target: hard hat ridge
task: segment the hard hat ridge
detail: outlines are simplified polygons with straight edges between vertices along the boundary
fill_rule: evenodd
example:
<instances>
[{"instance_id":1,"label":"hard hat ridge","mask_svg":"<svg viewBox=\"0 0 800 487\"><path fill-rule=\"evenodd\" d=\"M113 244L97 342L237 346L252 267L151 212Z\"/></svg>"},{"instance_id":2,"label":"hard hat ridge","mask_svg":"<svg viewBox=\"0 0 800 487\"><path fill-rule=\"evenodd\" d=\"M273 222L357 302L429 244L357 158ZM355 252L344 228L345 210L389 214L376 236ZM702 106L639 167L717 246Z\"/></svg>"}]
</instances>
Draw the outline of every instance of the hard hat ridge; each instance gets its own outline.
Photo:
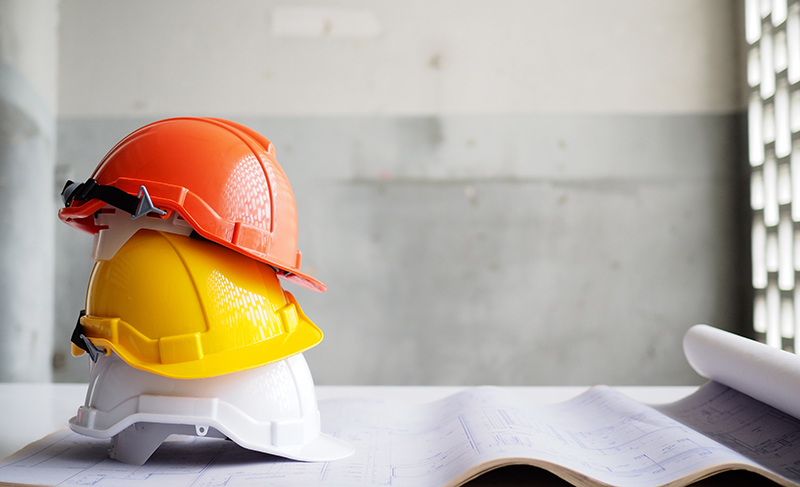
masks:
<instances>
[{"instance_id":1,"label":"hard hat ridge","mask_svg":"<svg viewBox=\"0 0 800 487\"><path fill-rule=\"evenodd\" d=\"M80 317L73 335L73 344L89 353L112 350L133 367L170 377L181 378L203 378L261 366L306 350L322 341L323 334L304 313L292 294L282 289L273 268L213 243L175 234L143 229L129 239L111 260L96 263L91 275L87 292L85 313Z\"/></svg>"},{"instance_id":2,"label":"hard hat ridge","mask_svg":"<svg viewBox=\"0 0 800 487\"><path fill-rule=\"evenodd\" d=\"M312 290L325 292L325 285L300 270L302 255L297 247L298 231L295 199L287 177L276 158L273 144L260 134L240 124L220 119L187 117L163 120L149 124L129 134L109 151L85 183L68 182L62 193L65 206L59 210L59 218L72 226L96 235L104 227L94 220L95 213L108 205L119 208L134 216L145 227L149 224L142 216L153 212L166 217L175 211L201 236L278 269L279 276Z\"/></svg>"}]
</instances>

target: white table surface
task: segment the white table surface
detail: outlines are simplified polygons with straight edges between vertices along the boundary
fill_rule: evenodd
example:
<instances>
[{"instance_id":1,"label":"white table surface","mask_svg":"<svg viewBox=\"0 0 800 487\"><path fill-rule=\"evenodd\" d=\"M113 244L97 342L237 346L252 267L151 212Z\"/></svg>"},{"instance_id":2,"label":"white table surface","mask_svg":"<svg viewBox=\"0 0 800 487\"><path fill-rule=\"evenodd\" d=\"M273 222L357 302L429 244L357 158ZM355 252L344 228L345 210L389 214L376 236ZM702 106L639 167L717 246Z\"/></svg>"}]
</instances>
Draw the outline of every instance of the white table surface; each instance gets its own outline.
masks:
<instances>
[{"instance_id":1,"label":"white table surface","mask_svg":"<svg viewBox=\"0 0 800 487\"><path fill-rule=\"evenodd\" d=\"M79 405L83 403L87 384L38 384L0 383L0 458L4 458L28 444L52 432L67 426L68 419L74 415ZM418 386L317 386L318 400L347 397L379 398L416 403L427 402L442 398L467 388L461 387ZM618 387L617 389L642 402L652 404L672 402L693 392L697 387L685 386L671 387ZM585 391L588 387L509 387L506 388L535 403L556 403L572 398Z\"/></svg>"}]
</instances>

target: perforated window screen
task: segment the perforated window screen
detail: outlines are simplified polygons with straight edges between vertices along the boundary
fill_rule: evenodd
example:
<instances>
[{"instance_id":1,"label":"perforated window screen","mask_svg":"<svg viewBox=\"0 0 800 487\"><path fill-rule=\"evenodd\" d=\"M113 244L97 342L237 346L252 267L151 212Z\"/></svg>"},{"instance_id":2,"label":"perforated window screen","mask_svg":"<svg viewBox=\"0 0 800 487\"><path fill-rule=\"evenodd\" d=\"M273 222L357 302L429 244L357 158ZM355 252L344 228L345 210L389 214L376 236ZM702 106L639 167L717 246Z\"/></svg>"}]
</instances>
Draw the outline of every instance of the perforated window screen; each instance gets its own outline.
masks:
<instances>
[{"instance_id":1,"label":"perforated window screen","mask_svg":"<svg viewBox=\"0 0 800 487\"><path fill-rule=\"evenodd\" d=\"M794 338L800 335L800 288L797 284L797 273L800 269L800 0L745 0L745 32L748 45L747 68L747 81L750 89L748 115L749 133L749 159L751 167L752 247L752 274L755 293L753 328L772 346L800 352L800 346L794 346Z\"/></svg>"}]
</instances>

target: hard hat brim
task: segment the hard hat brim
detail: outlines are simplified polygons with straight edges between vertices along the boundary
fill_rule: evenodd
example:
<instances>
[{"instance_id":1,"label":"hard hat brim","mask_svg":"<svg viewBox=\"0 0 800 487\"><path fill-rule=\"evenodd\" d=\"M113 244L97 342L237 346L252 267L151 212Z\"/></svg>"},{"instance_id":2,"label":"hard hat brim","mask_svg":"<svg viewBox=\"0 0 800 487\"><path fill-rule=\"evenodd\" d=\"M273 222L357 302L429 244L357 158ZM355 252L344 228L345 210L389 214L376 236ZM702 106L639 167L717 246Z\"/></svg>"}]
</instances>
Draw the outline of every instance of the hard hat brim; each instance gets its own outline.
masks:
<instances>
[{"instance_id":1,"label":"hard hat brim","mask_svg":"<svg viewBox=\"0 0 800 487\"><path fill-rule=\"evenodd\" d=\"M294 460L309 462L324 462L340 460L353 454L355 450L352 446L340 439L321 433L313 440L301 446L281 447L271 445L255 444L245 441L236 434L220 425L214 426L239 446L247 449ZM102 439L111 438L130 426L138 422L164 425L165 421L181 421L176 418L166 418L156 415L138 414L126 418L109 429L105 430L100 430L87 426L76 415L69 420L69 427L73 431L84 436ZM85 416L101 414L95 409L82 407L78 413ZM184 424L179 422L174 424Z\"/></svg>"},{"instance_id":2,"label":"hard hat brim","mask_svg":"<svg viewBox=\"0 0 800 487\"><path fill-rule=\"evenodd\" d=\"M198 222L185 212L181 206L175 205L170 201L153 196L153 202L161 208L175 211L188 221L194 230L202 237L261 262L269 265L279 270L278 277L310 290L318 292L327 292L327 285L303 272L299 268L277 260L266 254L244 247L236 245L231 241L220 238L217 234L202 227ZM93 215L107 204L99 200L92 200L82 204L58 209L58 215L61 220L72 227L91 234L96 234L101 228L94 223Z\"/></svg>"},{"instance_id":3,"label":"hard hat brim","mask_svg":"<svg viewBox=\"0 0 800 487\"><path fill-rule=\"evenodd\" d=\"M323 337L323 332L311 322L302 321L292 333L285 337L281 336L243 347L206 355L197 360L175 363L154 363L143 360L127 348L103 338L88 337L95 346L114 351L127 363L135 368L167 377L179 379L196 379L212 377L260 367L306 351L319 343Z\"/></svg>"},{"instance_id":4,"label":"hard hat brim","mask_svg":"<svg viewBox=\"0 0 800 487\"><path fill-rule=\"evenodd\" d=\"M170 434L177 434L228 438L244 448L300 461L332 461L347 457L356 450L340 439L323 434L320 429L320 415L317 407L313 381L304 358L301 354L285 360L282 365L274 364L256 370L244 371L226 377L184 381L146 373L132 368L113 353L101 357L93 369L89 387L93 392L69 423L71 430L86 436L103 439L110 438L127 443L128 453L134 450L135 455L123 455L122 461L141 465ZM298 400L297 404L287 401L285 395ZM139 425L145 433L138 435Z\"/></svg>"},{"instance_id":5,"label":"hard hat brim","mask_svg":"<svg viewBox=\"0 0 800 487\"><path fill-rule=\"evenodd\" d=\"M285 456L297 460L318 462L319 461L332 461L346 458L355 452L354 448L346 442L323 433L319 434L318 438L294 452L282 454Z\"/></svg>"}]
</instances>

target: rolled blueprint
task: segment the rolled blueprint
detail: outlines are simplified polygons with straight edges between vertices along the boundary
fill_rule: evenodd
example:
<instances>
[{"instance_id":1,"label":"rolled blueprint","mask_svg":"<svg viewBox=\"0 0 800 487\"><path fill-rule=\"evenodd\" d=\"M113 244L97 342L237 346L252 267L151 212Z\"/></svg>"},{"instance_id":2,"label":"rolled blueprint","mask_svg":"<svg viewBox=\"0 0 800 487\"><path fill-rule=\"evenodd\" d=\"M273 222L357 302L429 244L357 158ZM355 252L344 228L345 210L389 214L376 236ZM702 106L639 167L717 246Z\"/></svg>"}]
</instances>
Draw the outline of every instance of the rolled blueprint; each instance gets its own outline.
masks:
<instances>
[{"instance_id":1,"label":"rolled blueprint","mask_svg":"<svg viewBox=\"0 0 800 487\"><path fill-rule=\"evenodd\" d=\"M800 356L724 331L705 325L694 325L686 334L683 341L684 352L689 363L700 375L733 388L800 419Z\"/></svg>"}]
</instances>

